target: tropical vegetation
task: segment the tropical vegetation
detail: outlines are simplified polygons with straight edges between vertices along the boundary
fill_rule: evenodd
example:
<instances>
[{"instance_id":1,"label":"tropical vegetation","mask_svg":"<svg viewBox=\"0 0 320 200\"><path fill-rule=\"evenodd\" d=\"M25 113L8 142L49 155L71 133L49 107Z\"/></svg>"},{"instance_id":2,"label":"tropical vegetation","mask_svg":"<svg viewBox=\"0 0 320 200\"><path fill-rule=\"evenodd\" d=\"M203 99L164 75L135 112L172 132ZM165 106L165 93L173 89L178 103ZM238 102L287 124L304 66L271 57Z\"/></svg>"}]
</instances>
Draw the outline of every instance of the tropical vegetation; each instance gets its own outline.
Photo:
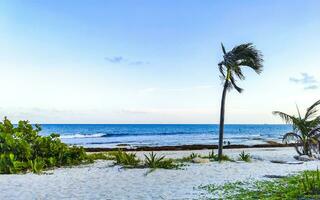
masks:
<instances>
[{"instance_id":1,"label":"tropical vegetation","mask_svg":"<svg viewBox=\"0 0 320 200\"><path fill-rule=\"evenodd\" d=\"M176 164L175 164L173 159L165 159L165 156L157 156L157 154L153 152L152 152L148 155L144 155L145 157L145 166L152 169L161 168L166 169L170 169L177 168L180 166Z\"/></svg>"},{"instance_id":2,"label":"tropical vegetation","mask_svg":"<svg viewBox=\"0 0 320 200\"><path fill-rule=\"evenodd\" d=\"M185 157L177 159L171 159L164 156L159 156L153 152L147 155L145 154L143 160L139 159L135 153L126 152L121 150L108 152L92 153L86 153L83 147L74 146L70 146L62 142L58 134L51 134L46 136L40 135L41 127L38 125L33 125L26 121L19 121L17 125L13 125L6 117L1 123L0 121L0 174L5 174L24 173L28 172L39 173L44 170L57 167L68 166L91 163L96 160L113 160L115 165L119 165L125 168L149 168L153 170L158 168L167 169L178 169L187 162L191 162L195 158L207 158L213 161L217 161L218 157L213 150L207 155L203 156L199 154L193 153ZM221 160L232 161L228 156L223 155Z\"/></svg>"},{"instance_id":3,"label":"tropical vegetation","mask_svg":"<svg viewBox=\"0 0 320 200\"><path fill-rule=\"evenodd\" d=\"M287 124L291 124L293 131L286 133L283 137L283 141L287 143L294 143L295 145L294 147L299 155L306 155L311 156L315 153L319 153L320 131L320 116L318 112L318 108L320 105L320 99L308 107L304 115L302 115L297 105L297 115L290 115L286 113L279 111L274 111L273 114L281 117Z\"/></svg>"},{"instance_id":4,"label":"tropical vegetation","mask_svg":"<svg viewBox=\"0 0 320 200\"><path fill-rule=\"evenodd\" d=\"M239 160L246 162L251 162L251 155L249 153L245 153L245 151L242 151L239 155Z\"/></svg>"},{"instance_id":5,"label":"tropical vegetation","mask_svg":"<svg viewBox=\"0 0 320 200\"><path fill-rule=\"evenodd\" d=\"M69 146L61 142L58 134L52 134L48 136L40 136L41 127L37 125L33 126L27 121L20 121L15 127L6 117L0 124L0 173L7 174L26 172L30 171L38 174L42 170L47 168L76 165L91 162L83 148L74 146Z\"/></svg>"},{"instance_id":6,"label":"tropical vegetation","mask_svg":"<svg viewBox=\"0 0 320 200\"><path fill-rule=\"evenodd\" d=\"M219 142L218 159L221 160L223 153L223 142L224 126L225 108L226 94L228 90L235 89L240 93L244 90L238 86L235 79L244 80L245 78L242 69L244 67L248 67L252 69L259 74L262 72L263 66L263 57L260 51L255 48L252 43L247 43L236 46L231 50L227 52L223 44L221 44L222 48L223 56L223 60L218 64L221 75L221 79L223 80L223 89L221 101L220 119L219 136Z\"/></svg>"},{"instance_id":7,"label":"tropical vegetation","mask_svg":"<svg viewBox=\"0 0 320 200\"><path fill-rule=\"evenodd\" d=\"M227 183L223 185L211 185L201 186L200 188L208 191L212 195L212 199L244 200L256 200L254 199L266 200L296 199L306 200L309 199L320 199L320 173L318 169L313 171L306 171L292 176L284 177L272 180L248 181L241 182L241 181L231 183Z\"/></svg>"},{"instance_id":8,"label":"tropical vegetation","mask_svg":"<svg viewBox=\"0 0 320 200\"><path fill-rule=\"evenodd\" d=\"M138 159L135 153L129 153L119 150L118 151L118 152L114 154L113 154L115 159L115 163L119 165L121 165L125 167L137 167L140 162L141 162L140 159Z\"/></svg>"}]
</instances>

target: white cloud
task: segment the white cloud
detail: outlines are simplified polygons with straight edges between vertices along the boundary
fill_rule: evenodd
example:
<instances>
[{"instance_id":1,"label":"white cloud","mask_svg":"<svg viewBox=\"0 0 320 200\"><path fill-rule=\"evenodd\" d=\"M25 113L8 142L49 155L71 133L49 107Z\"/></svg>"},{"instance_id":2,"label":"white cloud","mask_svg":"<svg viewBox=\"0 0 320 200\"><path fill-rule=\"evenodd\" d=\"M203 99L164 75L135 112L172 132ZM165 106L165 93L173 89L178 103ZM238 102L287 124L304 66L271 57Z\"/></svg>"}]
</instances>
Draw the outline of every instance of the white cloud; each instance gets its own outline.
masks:
<instances>
[{"instance_id":1,"label":"white cloud","mask_svg":"<svg viewBox=\"0 0 320 200\"><path fill-rule=\"evenodd\" d=\"M292 77L289 78L290 81L295 83L303 85L305 90L311 90L318 89L319 87L319 81L317 80L316 79L313 75L309 75L308 73L301 73L301 77L300 78Z\"/></svg>"},{"instance_id":2,"label":"white cloud","mask_svg":"<svg viewBox=\"0 0 320 200\"><path fill-rule=\"evenodd\" d=\"M129 65L133 65L138 66L150 64L148 61L136 60L131 60L127 58L125 58L122 56L114 56L112 57L105 57L104 59L109 62L113 64L117 64L124 63Z\"/></svg>"}]
</instances>

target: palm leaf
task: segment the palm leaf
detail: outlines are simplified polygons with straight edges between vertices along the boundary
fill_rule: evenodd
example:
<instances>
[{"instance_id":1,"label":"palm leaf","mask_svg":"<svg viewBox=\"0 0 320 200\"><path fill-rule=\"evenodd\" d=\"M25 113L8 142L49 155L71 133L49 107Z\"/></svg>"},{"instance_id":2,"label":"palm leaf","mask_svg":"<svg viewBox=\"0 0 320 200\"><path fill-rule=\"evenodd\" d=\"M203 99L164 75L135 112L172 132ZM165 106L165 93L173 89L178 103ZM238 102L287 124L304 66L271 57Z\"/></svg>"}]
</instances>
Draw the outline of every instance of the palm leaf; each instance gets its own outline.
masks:
<instances>
[{"instance_id":1,"label":"palm leaf","mask_svg":"<svg viewBox=\"0 0 320 200\"><path fill-rule=\"evenodd\" d=\"M234 73L240 80L244 80L245 78L245 76L244 76L240 67L236 65L236 66L233 67L233 71Z\"/></svg>"},{"instance_id":2,"label":"palm leaf","mask_svg":"<svg viewBox=\"0 0 320 200\"><path fill-rule=\"evenodd\" d=\"M318 110L316 109L318 105L319 106L320 104L320 100L317 101L308 108L307 109L305 116L305 120L307 120L307 119L312 117L316 114Z\"/></svg>"},{"instance_id":3,"label":"palm leaf","mask_svg":"<svg viewBox=\"0 0 320 200\"><path fill-rule=\"evenodd\" d=\"M313 129L308 133L308 137L313 137L320 138L320 127L318 127Z\"/></svg>"},{"instance_id":4,"label":"palm leaf","mask_svg":"<svg viewBox=\"0 0 320 200\"><path fill-rule=\"evenodd\" d=\"M298 112L299 119L303 119L301 117L301 115L298 105L296 103L297 114Z\"/></svg>"},{"instance_id":5,"label":"palm leaf","mask_svg":"<svg viewBox=\"0 0 320 200\"><path fill-rule=\"evenodd\" d=\"M286 133L283 137L283 142L287 142L286 143L293 141L296 141L297 143L301 143L303 139L302 138L301 136L296 133L292 132L290 132Z\"/></svg>"},{"instance_id":6,"label":"palm leaf","mask_svg":"<svg viewBox=\"0 0 320 200\"><path fill-rule=\"evenodd\" d=\"M225 55L226 53L226 51L224 46L222 42L221 44L222 50Z\"/></svg>"},{"instance_id":7,"label":"palm leaf","mask_svg":"<svg viewBox=\"0 0 320 200\"><path fill-rule=\"evenodd\" d=\"M263 65L262 66L263 60L262 55L259 50L258 50L254 47L252 43L247 43L239 45L234 47L231 51L227 52L223 44L221 42L221 47L224 55L223 56L223 61L222 61L218 64L219 70L222 75L221 77L225 80L227 76L228 76L229 81L231 82L230 85L227 85L228 90L235 88L239 93L243 91L243 89L238 86L237 86L235 78L237 77L238 79L242 80L246 79L243 73L241 68L242 66L246 66L252 68L255 72L259 73L262 71ZM231 73L229 74L227 75L227 73Z\"/></svg>"},{"instance_id":8,"label":"palm leaf","mask_svg":"<svg viewBox=\"0 0 320 200\"><path fill-rule=\"evenodd\" d=\"M243 89L237 86L233 77L231 75L230 80L232 85L240 94L243 90Z\"/></svg>"},{"instance_id":9,"label":"palm leaf","mask_svg":"<svg viewBox=\"0 0 320 200\"><path fill-rule=\"evenodd\" d=\"M285 123L289 124L294 122L292 121L295 121L295 117L280 111L273 111L272 113L273 115L277 115L281 117L285 122Z\"/></svg>"},{"instance_id":10,"label":"palm leaf","mask_svg":"<svg viewBox=\"0 0 320 200\"><path fill-rule=\"evenodd\" d=\"M225 78L226 77L225 72L225 70L223 66L223 62L221 62L218 64L219 70L223 78Z\"/></svg>"},{"instance_id":11,"label":"palm leaf","mask_svg":"<svg viewBox=\"0 0 320 200\"><path fill-rule=\"evenodd\" d=\"M262 72L263 66L263 57L260 51L256 49L254 45L251 43L245 43L247 44L242 44L237 46L232 49L229 56L231 60L240 66L246 66L251 68L258 74Z\"/></svg>"},{"instance_id":12,"label":"palm leaf","mask_svg":"<svg viewBox=\"0 0 320 200\"><path fill-rule=\"evenodd\" d=\"M289 132L290 133L286 133L283 137L283 142L288 143L293 142L291 141L295 141L295 145L294 145L296 152L300 155L304 154L304 147L302 147L302 151L300 150L301 149L301 144L303 144L303 138L299 135L297 133ZM299 150L299 146L300 148Z\"/></svg>"}]
</instances>

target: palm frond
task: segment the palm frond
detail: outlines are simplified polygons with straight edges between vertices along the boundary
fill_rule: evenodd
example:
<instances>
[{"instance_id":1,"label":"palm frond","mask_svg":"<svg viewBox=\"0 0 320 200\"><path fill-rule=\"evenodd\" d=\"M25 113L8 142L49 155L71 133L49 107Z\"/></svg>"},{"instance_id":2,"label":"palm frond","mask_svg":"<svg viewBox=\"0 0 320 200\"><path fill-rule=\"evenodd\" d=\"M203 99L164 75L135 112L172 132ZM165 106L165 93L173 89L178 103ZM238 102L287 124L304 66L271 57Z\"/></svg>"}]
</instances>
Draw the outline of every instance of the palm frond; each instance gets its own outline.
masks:
<instances>
[{"instance_id":1,"label":"palm frond","mask_svg":"<svg viewBox=\"0 0 320 200\"><path fill-rule=\"evenodd\" d=\"M258 50L254 47L252 43L248 43L239 45L235 47L230 51L227 52L223 44L221 42L221 47L224 55L223 56L223 61L221 61L218 65L221 75L225 80L227 76L231 83L227 86L228 90L235 88L238 92L242 92L243 89L237 86L235 77L236 78L243 80L245 79L245 75L243 73L241 69L242 66L246 66L251 68L258 73L262 72L263 64L262 66L263 60L262 55L259 50ZM232 81L231 79L232 76Z\"/></svg>"},{"instance_id":2,"label":"palm frond","mask_svg":"<svg viewBox=\"0 0 320 200\"><path fill-rule=\"evenodd\" d=\"M225 70L223 66L224 66L223 63L224 62L221 62L218 64L219 70L223 78L227 77L226 76L225 74Z\"/></svg>"},{"instance_id":3,"label":"palm frond","mask_svg":"<svg viewBox=\"0 0 320 200\"><path fill-rule=\"evenodd\" d=\"M243 89L236 85L234 78L231 76L230 79L232 85L240 94L243 90Z\"/></svg>"},{"instance_id":4,"label":"palm frond","mask_svg":"<svg viewBox=\"0 0 320 200\"><path fill-rule=\"evenodd\" d=\"M272 114L275 115L276 115L282 118L285 122L285 123L289 124L294 122L293 121L295 120L295 117L280 111L273 111Z\"/></svg>"},{"instance_id":5,"label":"palm frond","mask_svg":"<svg viewBox=\"0 0 320 200\"><path fill-rule=\"evenodd\" d=\"M301 136L296 133L292 132L290 132L286 133L283 137L283 142L289 143L287 142L295 141L297 143L301 143L303 139L302 138Z\"/></svg>"},{"instance_id":6,"label":"palm frond","mask_svg":"<svg viewBox=\"0 0 320 200\"><path fill-rule=\"evenodd\" d=\"M314 117L314 115L318 112L317 108L320 104L320 100L317 101L308 108L307 109L305 116L305 120L309 119L310 118Z\"/></svg>"},{"instance_id":7,"label":"palm frond","mask_svg":"<svg viewBox=\"0 0 320 200\"><path fill-rule=\"evenodd\" d=\"M294 147L297 153L300 155L304 154L305 152L304 148L302 146L302 150L301 148L301 144L303 144L303 138L299 135L297 133L289 132L290 133L286 133L283 137L283 142L288 143L294 142L295 143Z\"/></svg>"},{"instance_id":8,"label":"palm frond","mask_svg":"<svg viewBox=\"0 0 320 200\"><path fill-rule=\"evenodd\" d=\"M258 74L262 72L263 68L263 56L261 52L255 48L255 46L251 43L245 43L247 44L242 44L237 46L232 49L229 56L233 62L235 62L240 66L246 66L251 68Z\"/></svg>"},{"instance_id":9,"label":"palm frond","mask_svg":"<svg viewBox=\"0 0 320 200\"><path fill-rule=\"evenodd\" d=\"M226 53L226 51L224 46L222 42L221 44L222 50L225 55Z\"/></svg>"},{"instance_id":10,"label":"palm frond","mask_svg":"<svg viewBox=\"0 0 320 200\"><path fill-rule=\"evenodd\" d=\"M317 116L317 117L313 119L308 121L306 120L304 120L307 127L309 127L309 129L312 129L318 127L320 124L320 116Z\"/></svg>"},{"instance_id":11,"label":"palm frond","mask_svg":"<svg viewBox=\"0 0 320 200\"><path fill-rule=\"evenodd\" d=\"M296 105L297 111L299 116L297 117L293 115L289 115L285 113L279 111L275 111L272 113L279 116L287 123L292 124L293 132L288 133L284 135L283 140L287 142L292 141L296 141L294 146L296 150L299 155L305 155L312 156L312 153L320 153L320 115L316 116L317 108L320 104L320 100L319 100L313 104L308 108L304 118L302 118L299 108Z\"/></svg>"},{"instance_id":12,"label":"palm frond","mask_svg":"<svg viewBox=\"0 0 320 200\"><path fill-rule=\"evenodd\" d=\"M299 118L302 119L301 116L301 115L298 105L296 103L296 107Z\"/></svg>"},{"instance_id":13,"label":"palm frond","mask_svg":"<svg viewBox=\"0 0 320 200\"><path fill-rule=\"evenodd\" d=\"M319 140L320 136L320 127L318 127L313 129L308 133L308 137L318 138Z\"/></svg>"},{"instance_id":14,"label":"palm frond","mask_svg":"<svg viewBox=\"0 0 320 200\"><path fill-rule=\"evenodd\" d=\"M240 80L244 80L245 78L245 77L242 72L241 68L239 66L235 66L231 69L233 69L233 72Z\"/></svg>"}]
</instances>

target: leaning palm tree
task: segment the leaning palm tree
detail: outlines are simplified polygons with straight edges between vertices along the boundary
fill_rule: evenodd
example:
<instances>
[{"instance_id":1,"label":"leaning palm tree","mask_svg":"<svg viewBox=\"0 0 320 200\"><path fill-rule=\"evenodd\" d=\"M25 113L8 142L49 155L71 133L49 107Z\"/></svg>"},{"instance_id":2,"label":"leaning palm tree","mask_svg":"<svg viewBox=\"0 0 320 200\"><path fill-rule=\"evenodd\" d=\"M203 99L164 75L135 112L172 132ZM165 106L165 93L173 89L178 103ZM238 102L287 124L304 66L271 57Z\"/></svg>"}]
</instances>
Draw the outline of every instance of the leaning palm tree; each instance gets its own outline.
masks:
<instances>
[{"instance_id":1,"label":"leaning palm tree","mask_svg":"<svg viewBox=\"0 0 320 200\"><path fill-rule=\"evenodd\" d=\"M278 111L274 111L273 114L279 116L288 124L292 124L293 131L285 134L283 137L283 141L286 143L294 142L294 146L296 150L299 155L305 155L312 156L312 152L319 153L320 125L320 114L319 116L317 108L320 104L320 100L318 100L307 109L303 117L301 114L297 105L298 116L290 115L283 112Z\"/></svg>"},{"instance_id":2,"label":"leaning palm tree","mask_svg":"<svg viewBox=\"0 0 320 200\"><path fill-rule=\"evenodd\" d=\"M246 79L242 71L242 67L248 67L252 69L257 73L260 74L264 65L262 65L263 61L262 54L254 47L252 43L245 43L247 44L242 44L235 47L230 51L227 52L223 44L221 44L223 53L223 60L218 64L222 79L224 83L221 102L220 120L219 139L219 143L218 158L220 161L222 157L223 143L224 125L225 105L226 95L227 91L233 88L237 90L240 93L244 90L236 84L236 79L242 80Z\"/></svg>"}]
</instances>

